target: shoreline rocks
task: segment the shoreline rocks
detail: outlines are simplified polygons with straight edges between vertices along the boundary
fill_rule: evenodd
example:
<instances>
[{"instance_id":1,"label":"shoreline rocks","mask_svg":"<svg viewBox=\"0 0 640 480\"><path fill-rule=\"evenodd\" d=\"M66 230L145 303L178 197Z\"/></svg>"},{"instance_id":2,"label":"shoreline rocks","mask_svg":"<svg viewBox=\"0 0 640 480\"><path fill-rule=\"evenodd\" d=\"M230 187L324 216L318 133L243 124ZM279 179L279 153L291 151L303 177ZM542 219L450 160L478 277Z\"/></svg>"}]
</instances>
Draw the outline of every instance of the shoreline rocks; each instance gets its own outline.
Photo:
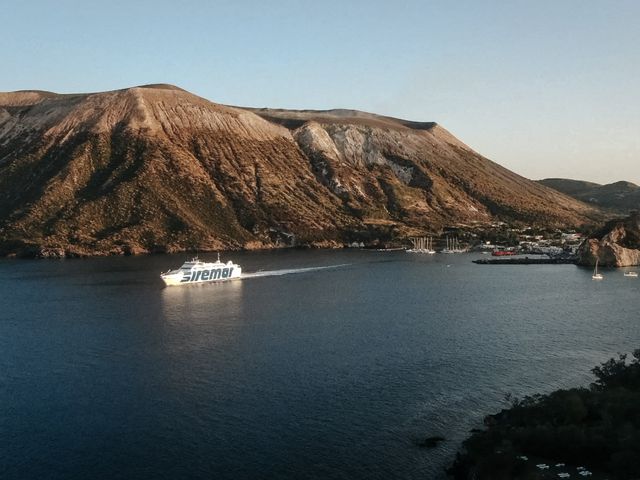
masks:
<instances>
[{"instance_id":1,"label":"shoreline rocks","mask_svg":"<svg viewBox=\"0 0 640 480\"><path fill-rule=\"evenodd\" d=\"M582 245L579 252L578 265L594 266L597 260L600 265L605 266L622 267L640 265L640 214L635 210L629 217L610 221L601 229L593 233Z\"/></svg>"}]
</instances>

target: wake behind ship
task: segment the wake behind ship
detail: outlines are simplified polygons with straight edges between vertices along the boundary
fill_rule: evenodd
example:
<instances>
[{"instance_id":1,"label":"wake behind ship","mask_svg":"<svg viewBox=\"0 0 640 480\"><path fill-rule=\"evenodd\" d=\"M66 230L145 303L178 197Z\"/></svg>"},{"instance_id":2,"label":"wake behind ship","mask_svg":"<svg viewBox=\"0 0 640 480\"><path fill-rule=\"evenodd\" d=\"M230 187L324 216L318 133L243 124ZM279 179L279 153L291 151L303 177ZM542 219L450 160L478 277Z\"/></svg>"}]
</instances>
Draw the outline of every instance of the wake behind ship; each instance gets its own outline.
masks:
<instances>
[{"instance_id":1,"label":"wake behind ship","mask_svg":"<svg viewBox=\"0 0 640 480\"><path fill-rule=\"evenodd\" d=\"M174 286L195 283L216 282L225 281L241 277L241 267L231 261L222 263L218 254L218 258L216 262L202 262L196 256L192 260L184 263L179 269L171 270L165 272L160 275L166 286Z\"/></svg>"}]
</instances>

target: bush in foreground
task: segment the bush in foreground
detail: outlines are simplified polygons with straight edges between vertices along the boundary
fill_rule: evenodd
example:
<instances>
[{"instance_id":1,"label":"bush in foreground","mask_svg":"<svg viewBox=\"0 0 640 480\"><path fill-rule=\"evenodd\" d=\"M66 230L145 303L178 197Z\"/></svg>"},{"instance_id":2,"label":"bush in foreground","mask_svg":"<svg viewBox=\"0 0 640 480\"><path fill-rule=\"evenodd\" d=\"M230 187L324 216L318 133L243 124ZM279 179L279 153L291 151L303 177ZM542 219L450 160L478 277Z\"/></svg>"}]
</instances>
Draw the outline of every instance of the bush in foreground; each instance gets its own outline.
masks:
<instances>
[{"instance_id":1,"label":"bush in foreground","mask_svg":"<svg viewBox=\"0 0 640 480\"><path fill-rule=\"evenodd\" d=\"M486 429L475 433L463 443L463 447L449 471L456 479L514 479L543 478L543 471L535 467L536 463L584 465L610 479L623 479L640 478L640 349L634 351L630 362L625 354L611 359L592 370L597 380L587 388L577 388L556 391L546 395L535 395L513 400L510 408L485 418Z\"/></svg>"}]
</instances>

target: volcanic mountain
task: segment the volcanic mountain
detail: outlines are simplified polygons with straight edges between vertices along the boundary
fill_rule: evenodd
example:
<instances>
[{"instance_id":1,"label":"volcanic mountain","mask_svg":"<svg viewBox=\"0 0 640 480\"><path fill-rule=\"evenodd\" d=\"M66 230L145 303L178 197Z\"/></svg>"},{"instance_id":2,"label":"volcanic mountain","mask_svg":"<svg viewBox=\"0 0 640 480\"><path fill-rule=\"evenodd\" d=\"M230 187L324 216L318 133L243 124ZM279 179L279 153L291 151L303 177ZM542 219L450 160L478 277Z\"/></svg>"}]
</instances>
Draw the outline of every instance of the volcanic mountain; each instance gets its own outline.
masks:
<instances>
[{"instance_id":1,"label":"volcanic mountain","mask_svg":"<svg viewBox=\"0 0 640 480\"><path fill-rule=\"evenodd\" d=\"M30 252L74 255L273 247L280 245L339 245L346 241L372 241L438 231L445 226L471 222L486 224L498 220L550 225L577 225L598 214L594 208L514 173L479 155L436 123L417 123L350 110L302 111L239 108L217 104L170 85L151 85L101 93L64 95L38 91L0 93L0 249L5 254Z\"/></svg>"}]
</instances>

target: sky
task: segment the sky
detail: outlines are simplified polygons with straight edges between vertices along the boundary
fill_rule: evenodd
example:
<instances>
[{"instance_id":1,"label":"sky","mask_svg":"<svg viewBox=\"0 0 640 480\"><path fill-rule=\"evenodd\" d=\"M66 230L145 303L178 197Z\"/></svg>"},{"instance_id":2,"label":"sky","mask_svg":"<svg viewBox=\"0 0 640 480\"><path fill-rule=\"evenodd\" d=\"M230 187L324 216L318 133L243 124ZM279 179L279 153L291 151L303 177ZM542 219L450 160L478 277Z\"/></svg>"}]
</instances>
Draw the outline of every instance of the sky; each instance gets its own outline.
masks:
<instances>
[{"instance_id":1,"label":"sky","mask_svg":"<svg viewBox=\"0 0 640 480\"><path fill-rule=\"evenodd\" d=\"M436 121L479 153L528 178L562 177L605 183L622 180L640 183L640 1L544 0L465 1L299 0L155 1L0 0L0 91L39 89L63 93L104 91L151 83L171 83L218 103L242 106L306 109L350 108L418 121Z\"/></svg>"}]
</instances>

